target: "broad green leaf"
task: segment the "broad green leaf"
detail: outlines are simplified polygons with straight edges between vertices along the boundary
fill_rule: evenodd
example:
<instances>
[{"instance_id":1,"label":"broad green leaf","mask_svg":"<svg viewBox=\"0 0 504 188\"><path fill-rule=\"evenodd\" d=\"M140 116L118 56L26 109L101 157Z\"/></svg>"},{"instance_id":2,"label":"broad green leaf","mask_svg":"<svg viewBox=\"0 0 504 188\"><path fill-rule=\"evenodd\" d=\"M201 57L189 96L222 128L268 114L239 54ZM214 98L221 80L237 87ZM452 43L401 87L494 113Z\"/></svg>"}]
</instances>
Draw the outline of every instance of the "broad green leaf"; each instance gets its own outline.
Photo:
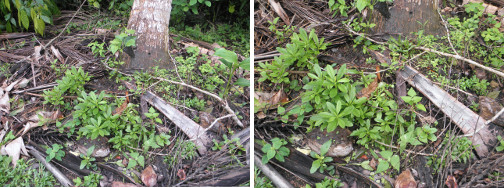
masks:
<instances>
[{"instance_id":1,"label":"broad green leaf","mask_svg":"<svg viewBox=\"0 0 504 188\"><path fill-rule=\"evenodd\" d=\"M211 7L211 1L205 1L205 5L208 7Z\"/></svg>"},{"instance_id":2,"label":"broad green leaf","mask_svg":"<svg viewBox=\"0 0 504 188\"><path fill-rule=\"evenodd\" d=\"M384 171L388 169L389 169L389 162L381 159L379 159L379 163L376 170L376 173L379 173Z\"/></svg>"},{"instance_id":3,"label":"broad green leaf","mask_svg":"<svg viewBox=\"0 0 504 188\"><path fill-rule=\"evenodd\" d=\"M390 165L391 163L392 167L398 171L400 170L400 157L397 155L393 155L390 160Z\"/></svg>"},{"instance_id":4,"label":"broad green leaf","mask_svg":"<svg viewBox=\"0 0 504 188\"><path fill-rule=\"evenodd\" d=\"M271 149L269 150L268 151L266 155L268 159L268 160L273 158L275 156L276 152L275 150Z\"/></svg>"},{"instance_id":5,"label":"broad green leaf","mask_svg":"<svg viewBox=\"0 0 504 188\"><path fill-rule=\"evenodd\" d=\"M191 6L196 4L197 2L197 0L190 0L189 5Z\"/></svg>"},{"instance_id":6,"label":"broad green leaf","mask_svg":"<svg viewBox=\"0 0 504 188\"><path fill-rule=\"evenodd\" d=\"M384 158L388 160L390 159L393 153L394 152L387 150L383 150L385 151L381 151L380 153L382 156Z\"/></svg>"},{"instance_id":7,"label":"broad green leaf","mask_svg":"<svg viewBox=\"0 0 504 188\"><path fill-rule=\"evenodd\" d=\"M321 156L325 156L325 155L328 151L332 143L332 139L329 140L322 145L320 150L320 154Z\"/></svg>"},{"instance_id":8,"label":"broad green leaf","mask_svg":"<svg viewBox=\"0 0 504 188\"><path fill-rule=\"evenodd\" d=\"M235 64L233 63L238 63L238 56L234 52L227 50L223 48L220 48L216 50L214 55L220 57L224 59L230 63ZM229 65L228 67L230 67Z\"/></svg>"},{"instance_id":9,"label":"broad green leaf","mask_svg":"<svg viewBox=\"0 0 504 188\"><path fill-rule=\"evenodd\" d=\"M239 67L240 67L246 70L250 71L250 58L246 58L246 59L241 62L240 61Z\"/></svg>"},{"instance_id":10,"label":"broad green leaf","mask_svg":"<svg viewBox=\"0 0 504 188\"><path fill-rule=\"evenodd\" d=\"M315 171L316 173L316 171L320 166L321 165L319 160L317 160L313 162L312 165L311 170L310 168L310 172L312 175Z\"/></svg>"},{"instance_id":11,"label":"broad green leaf","mask_svg":"<svg viewBox=\"0 0 504 188\"><path fill-rule=\"evenodd\" d=\"M246 87L250 86L250 80L248 80L244 78L238 78L238 79L234 84L234 85L243 86L241 87Z\"/></svg>"},{"instance_id":12,"label":"broad green leaf","mask_svg":"<svg viewBox=\"0 0 504 188\"><path fill-rule=\"evenodd\" d=\"M29 27L29 18L26 12L22 9L20 11L19 9L18 16L20 20L20 25L21 25L26 29L30 28Z\"/></svg>"},{"instance_id":13,"label":"broad green leaf","mask_svg":"<svg viewBox=\"0 0 504 188\"><path fill-rule=\"evenodd\" d=\"M278 114L283 114L285 112L285 108L281 106L278 106L277 111Z\"/></svg>"}]
</instances>

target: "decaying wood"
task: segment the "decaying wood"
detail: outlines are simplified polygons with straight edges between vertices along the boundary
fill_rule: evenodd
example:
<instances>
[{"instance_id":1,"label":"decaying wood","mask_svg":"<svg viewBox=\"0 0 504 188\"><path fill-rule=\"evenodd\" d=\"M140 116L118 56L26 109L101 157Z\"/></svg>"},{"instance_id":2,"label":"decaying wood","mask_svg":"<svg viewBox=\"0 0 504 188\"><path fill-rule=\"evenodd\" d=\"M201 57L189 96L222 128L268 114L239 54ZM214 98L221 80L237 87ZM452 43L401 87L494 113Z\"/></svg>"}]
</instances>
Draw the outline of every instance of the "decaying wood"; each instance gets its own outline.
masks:
<instances>
[{"instance_id":1,"label":"decaying wood","mask_svg":"<svg viewBox=\"0 0 504 188\"><path fill-rule=\"evenodd\" d=\"M262 164L260 157L259 157L256 155L254 155L254 165L258 167L264 174L266 176L272 181L272 183L278 187L289 188L293 188L293 186L282 176L273 168L268 164Z\"/></svg>"},{"instance_id":2,"label":"decaying wood","mask_svg":"<svg viewBox=\"0 0 504 188\"><path fill-rule=\"evenodd\" d=\"M30 146L27 146L28 150L29 148L29 153L34 156L37 160L45 166L47 170L49 170L60 183L61 185L65 187L69 187L73 186L73 185L69 179L58 169L51 164L45 161L47 160L34 148Z\"/></svg>"},{"instance_id":3,"label":"decaying wood","mask_svg":"<svg viewBox=\"0 0 504 188\"><path fill-rule=\"evenodd\" d=\"M125 70L147 70L155 66L159 66L161 68L172 68L173 66L168 55L169 49L169 23L172 6L171 7L172 0L135 0L133 4L128 23L128 28L136 31L135 35L137 36L136 48L133 55L129 54L124 56L125 63L122 68Z\"/></svg>"},{"instance_id":4,"label":"decaying wood","mask_svg":"<svg viewBox=\"0 0 504 188\"><path fill-rule=\"evenodd\" d=\"M274 0L269 0L267 1L271 4L270 5L277 14L285 23L290 24L290 22L289 18L280 4L281 3L279 3Z\"/></svg>"},{"instance_id":5,"label":"decaying wood","mask_svg":"<svg viewBox=\"0 0 504 188\"><path fill-rule=\"evenodd\" d=\"M464 134L473 134L471 140L476 149L477 154L481 157L487 156L489 153L489 148L494 145L496 138L495 133L489 130L485 123L484 119L443 90L433 83L420 73L410 66L405 65L402 70L398 71L399 75L419 91L433 103L461 129ZM382 54L372 50L372 55L374 55L377 60L383 63L391 63L390 59L386 57Z\"/></svg>"},{"instance_id":6,"label":"decaying wood","mask_svg":"<svg viewBox=\"0 0 504 188\"><path fill-rule=\"evenodd\" d=\"M158 110L169 119L178 127L195 143L198 148L199 153L202 155L206 154L207 150L207 146L212 142L206 133L205 129L188 117L178 110L167 103L161 98L149 91L146 91L143 95L144 99ZM136 90L136 86L127 82L123 82L127 88Z\"/></svg>"}]
</instances>

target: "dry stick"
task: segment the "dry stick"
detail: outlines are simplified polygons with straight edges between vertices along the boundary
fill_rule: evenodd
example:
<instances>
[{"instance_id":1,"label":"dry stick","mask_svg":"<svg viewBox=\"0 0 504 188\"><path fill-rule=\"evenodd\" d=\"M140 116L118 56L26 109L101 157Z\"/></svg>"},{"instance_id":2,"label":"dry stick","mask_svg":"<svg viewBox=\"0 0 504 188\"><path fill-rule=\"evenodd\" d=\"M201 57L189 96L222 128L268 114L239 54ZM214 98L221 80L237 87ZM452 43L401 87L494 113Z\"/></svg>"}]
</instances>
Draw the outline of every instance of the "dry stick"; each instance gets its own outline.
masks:
<instances>
[{"instance_id":1,"label":"dry stick","mask_svg":"<svg viewBox=\"0 0 504 188\"><path fill-rule=\"evenodd\" d=\"M230 114L223 116L216 119L215 119L209 127L205 129L205 132L214 127L217 123L219 121L223 119L228 118L233 116L233 114Z\"/></svg>"},{"instance_id":2,"label":"dry stick","mask_svg":"<svg viewBox=\"0 0 504 188\"><path fill-rule=\"evenodd\" d=\"M151 77L158 80L160 80L165 81L170 83L179 85L183 86L188 87L195 90L207 95L216 99L224 105L224 109L229 112L227 113L233 114L232 118L235 122L237 124L241 127L245 127L244 126L240 120L238 118L235 113L229 106L227 102L215 94L209 92L198 88L194 86L184 83L170 80L158 77ZM109 70L114 70L124 75L132 77L132 75L128 74L118 70L114 69L110 67L105 63L102 64Z\"/></svg>"},{"instance_id":3,"label":"dry stick","mask_svg":"<svg viewBox=\"0 0 504 188\"><path fill-rule=\"evenodd\" d=\"M45 158L34 148L31 146L27 146L25 147L29 149L29 153L31 154L41 163L50 171L61 184L62 186L67 187L72 187L73 185L67 177L59 170L53 165L47 162Z\"/></svg>"},{"instance_id":4,"label":"dry stick","mask_svg":"<svg viewBox=\"0 0 504 188\"><path fill-rule=\"evenodd\" d=\"M422 47L414 47L415 49L422 50L438 54L439 55L441 55L454 58L460 60L461 60L476 66L493 73L502 77L504 77L504 73L491 68L480 64L470 59L468 59L459 55L455 55L447 53L437 51L433 49Z\"/></svg>"},{"instance_id":5,"label":"dry stick","mask_svg":"<svg viewBox=\"0 0 504 188\"><path fill-rule=\"evenodd\" d=\"M504 112L504 108L502 108L494 117L484 123L487 125L489 124L501 116Z\"/></svg>"},{"instance_id":6,"label":"dry stick","mask_svg":"<svg viewBox=\"0 0 504 188\"><path fill-rule=\"evenodd\" d=\"M446 30L447 34L447 38L450 45L450 46L456 55L460 55L458 53L453 46L453 45L451 41L449 30L447 26L447 24L443 17L442 16L439 10L439 9L438 7L437 11L439 15Z\"/></svg>"}]
</instances>

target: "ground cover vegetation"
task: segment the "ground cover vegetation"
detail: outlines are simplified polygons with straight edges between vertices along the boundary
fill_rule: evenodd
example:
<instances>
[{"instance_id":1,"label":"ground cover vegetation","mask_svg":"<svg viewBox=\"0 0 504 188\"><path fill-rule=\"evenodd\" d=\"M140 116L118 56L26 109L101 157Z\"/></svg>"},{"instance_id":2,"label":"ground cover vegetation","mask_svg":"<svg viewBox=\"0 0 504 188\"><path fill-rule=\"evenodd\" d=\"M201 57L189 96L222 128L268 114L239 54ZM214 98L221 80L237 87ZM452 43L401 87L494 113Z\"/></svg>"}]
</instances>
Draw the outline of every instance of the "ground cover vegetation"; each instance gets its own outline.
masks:
<instances>
[{"instance_id":1,"label":"ground cover vegetation","mask_svg":"<svg viewBox=\"0 0 504 188\"><path fill-rule=\"evenodd\" d=\"M264 164L269 164L296 187L340 187L344 184L385 187L420 183L429 187L447 187L484 185L493 187L502 181L499 176L502 165L491 166L502 157L502 143L494 141L485 156L480 153L482 145L475 143L474 139L461 129L458 122L432 99L434 91L426 94L419 83L409 78L401 78L401 71L415 69L434 85L451 95L452 99L485 121L485 125L494 130L500 130L499 112L502 107L502 54L503 30L501 26L502 14L488 4L473 2L463 4L453 1L441 1L436 14L440 15L439 23L418 23L417 29L410 33L376 33L380 28L373 17L391 17L397 2L356 0L352 1L341 1L332 0L325 2L310 1L296 2L285 2L278 4L287 14L262 1L256 2L255 26L255 92L254 101L255 127L255 147ZM316 129L322 130L323 134L351 132L347 138L353 145L353 152L349 155L335 157L331 152L339 144L338 135L326 142L318 135L318 146L313 146L310 134ZM256 187L272 185L257 168L255 174ZM441 24L439 31L444 35L431 35L429 24ZM495 140L503 140L495 135L487 134ZM294 165L306 167L289 168ZM468 59L479 63L468 63Z\"/></svg>"},{"instance_id":2,"label":"ground cover vegetation","mask_svg":"<svg viewBox=\"0 0 504 188\"><path fill-rule=\"evenodd\" d=\"M133 0L97 0L79 1L25 0L2 0L0 7L0 37L3 44L0 50L2 93L2 128L0 132L1 164L0 184L6 186L124 186L131 185L160 186L247 185L248 179L234 177L232 182L217 181L219 177L230 173L237 176L248 176L248 149L246 145L248 138L249 114L249 30L249 1L190 0L174 0L170 24L171 30L170 49L171 59L161 60L175 62L175 68L170 70L154 67L152 72L120 70L124 62L121 56L137 46L135 31L126 28ZM166 115L166 105L172 105L175 111L203 129L208 140L206 145L200 145ZM160 96L156 104L144 97L149 94ZM65 174L59 175L42 164L41 160ZM37 152L42 158L33 159ZM61 182L60 178L66 178L69 182Z\"/></svg>"}]
</instances>

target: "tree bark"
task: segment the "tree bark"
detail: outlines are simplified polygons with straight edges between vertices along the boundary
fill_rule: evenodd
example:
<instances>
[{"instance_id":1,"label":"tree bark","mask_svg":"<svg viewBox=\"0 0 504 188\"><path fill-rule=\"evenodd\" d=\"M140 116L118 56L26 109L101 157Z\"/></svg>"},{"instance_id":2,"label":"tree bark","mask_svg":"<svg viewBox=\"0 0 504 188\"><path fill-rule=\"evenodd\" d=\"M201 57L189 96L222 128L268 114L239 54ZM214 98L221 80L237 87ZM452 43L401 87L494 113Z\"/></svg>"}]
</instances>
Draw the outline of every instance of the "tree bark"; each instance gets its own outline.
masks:
<instances>
[{"instance_id":1,"label":"tree bark","mask_svg":"<svg viewBox=\"0 0 504 188\"><path fill-rule=\"evenodd\" d=\"M392 6L378 7L374 6L377 11L372 11L371 23L376 23L375 27L371 29L371 33L387 34L394 35L400 34L401 35L411 37L416 37L410 33L412 32L417 32L420 30L424 30L424 34L429 35L437 35L441 36L445 34L445 29L441 23L441 19L437 11L438 7L438 0L395 0ZM388 9L389 15L386 17L379 13L380 9Z\"/></svg>"},{"instance_id":2,"label":"tree bark","mask_svg":"<svg viewBox=\"0 0 504 188\"><path fill-rule=\"evenodd\" d=\"M136 41L136 48L132 54L125 54L124 61L123 70L132 71L138 70L140 71L149 69L155 66L159 66L161 68L171 68L172 64L169 57L169 24L172 0L135 0L132 9L128 23L128 29L132 29L136 31L137 40Z\"/></svg>"}]
</instances>

